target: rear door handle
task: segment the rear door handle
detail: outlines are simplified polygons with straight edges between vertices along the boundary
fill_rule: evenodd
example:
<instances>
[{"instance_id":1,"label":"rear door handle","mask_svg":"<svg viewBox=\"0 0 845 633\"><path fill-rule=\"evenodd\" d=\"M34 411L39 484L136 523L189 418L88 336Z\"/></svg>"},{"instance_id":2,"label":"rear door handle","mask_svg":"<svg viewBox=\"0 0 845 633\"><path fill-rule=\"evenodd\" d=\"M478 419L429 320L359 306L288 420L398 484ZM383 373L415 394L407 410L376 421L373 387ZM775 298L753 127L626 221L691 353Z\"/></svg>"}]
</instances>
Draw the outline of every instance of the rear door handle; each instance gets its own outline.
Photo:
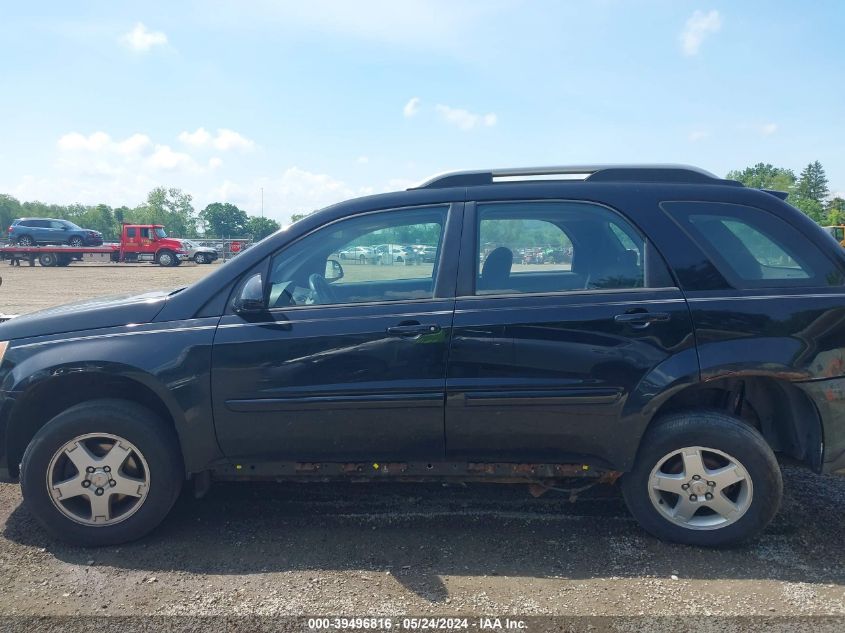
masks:
<instances>
[{"instance_id":1,"label":"rear door handle","mask_svg":"<svg viewBox=\"0 0 845 633\"><path fill-rule=\"evenodd\" d=\"M387 328L387 333L393 336L408 337L413 337L428 334L436 333L441 331L441 326L434 324L403 324L392 326Z\"/></svg>"},{"instance_id":2,"label":"rear door handle","mask_svg":"<svg viewBox=\"0 0 845 633\"><path fill-rule=\"evenodd\" d=\"M653 322L664 322L670 320L670 314L659 312L638 312L634 313L627 313L615 315L614 320L618 323L626 324L635 327L642 328L646 327Z\"/></svg>"}]
</instances>

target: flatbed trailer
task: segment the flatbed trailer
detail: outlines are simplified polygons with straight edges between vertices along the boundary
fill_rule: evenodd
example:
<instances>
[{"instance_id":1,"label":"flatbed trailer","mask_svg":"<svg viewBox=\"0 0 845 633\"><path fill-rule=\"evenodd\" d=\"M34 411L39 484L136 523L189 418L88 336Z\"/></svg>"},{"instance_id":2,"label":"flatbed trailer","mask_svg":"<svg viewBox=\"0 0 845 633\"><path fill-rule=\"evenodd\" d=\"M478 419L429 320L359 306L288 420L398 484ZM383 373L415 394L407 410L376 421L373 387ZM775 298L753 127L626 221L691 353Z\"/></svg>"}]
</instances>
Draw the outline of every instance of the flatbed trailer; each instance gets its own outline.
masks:
<instances>
[{"instance_id":1,"label":"flatbed trailer","mask_svg":"<svg viewBox=\"0 0 845 633\"><path fill-rule=\"evenodd\" d=\"M189 258L181 241L167 237L162 225L123 224L120 243L107 243L100 246L80 246L60 245L26 246L12 244L0 247L0 259L9 259L13 265L25 260L33 267L36 261L42 266L48 267L59 266L67 266L75 260L81 260L83 255L88 254L108 255L110 262L149 262L164 266L175 266Z\"/></svg>"},{"instance_id":2,"label":"flatbed trailer","mask_svg":"<svg viewBox=\"0 0 845 633\"><path fill-rule=\"evenodd\" d=\"M76 247L55 245L47 246L20 246L14 245L0 246L0 258L10 261L13 265L17 262L26 261L33 267L36 261L42 266L48 267L69 265L75 259L81 259L82 255L90 253L105 254L109 255L110 261L116 262L121 261L119 244L106 244L96 247Z\"/></svg>"}]
</instances>

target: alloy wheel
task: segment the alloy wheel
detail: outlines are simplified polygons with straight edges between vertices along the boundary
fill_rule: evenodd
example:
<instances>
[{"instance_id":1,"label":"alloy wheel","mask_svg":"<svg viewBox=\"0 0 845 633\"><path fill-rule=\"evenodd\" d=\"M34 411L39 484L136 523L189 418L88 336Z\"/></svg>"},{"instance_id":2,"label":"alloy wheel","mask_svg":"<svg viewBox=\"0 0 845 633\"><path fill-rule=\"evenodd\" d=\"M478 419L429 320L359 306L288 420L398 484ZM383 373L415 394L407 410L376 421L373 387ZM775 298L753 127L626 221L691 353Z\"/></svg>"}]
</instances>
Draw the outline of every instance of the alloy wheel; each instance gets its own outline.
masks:
<instances>
[{"instance_id":1,"label":"alloy wheel","mask_svg":"<svg viewBox=\"0 0 845 633\"><path fill-rule=\"evenodd\" d=\"M150 475L146 460L137 447L125 439L115 435L104 433L93 433L76 437L58 449L48 464L46 483L51 500L59 511L74 522L92 526L107 526L126 520L141 508L149 491Z\"/></svg>"},{"instance_id":2,"label":"alloy wheel","mask_svg":"<svg viewBox=\"0 0 845 633\"><path fill-rule=\"evenodd\" d=\"M716 449L697 446L691 446L672 451L659 460L648 479L649 497L655 509L668 520L685 528L696 530L710 530L722 528L739 520L747 511L751 504L753 496L753 483L748 472L738 459Z\"/></svg>"}]
</instances>

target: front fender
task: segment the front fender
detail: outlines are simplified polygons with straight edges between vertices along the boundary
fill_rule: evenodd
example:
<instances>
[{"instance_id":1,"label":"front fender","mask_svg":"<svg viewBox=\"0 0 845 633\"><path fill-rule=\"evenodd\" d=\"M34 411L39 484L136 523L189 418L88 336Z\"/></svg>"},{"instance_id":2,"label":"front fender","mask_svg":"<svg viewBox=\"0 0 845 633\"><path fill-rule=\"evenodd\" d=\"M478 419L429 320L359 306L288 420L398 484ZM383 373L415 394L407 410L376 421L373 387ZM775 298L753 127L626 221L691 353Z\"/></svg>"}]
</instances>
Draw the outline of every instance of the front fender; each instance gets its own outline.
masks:
<instances>
[{"instance_id":1,"label":"front fender","mask_svg":"<svg viewBox=\"0 0 845 633\"><path fill-rule=\"evenodd\" d=\"M211 350L218 317L173 322L127 326L73 333L69 335L40 337L16 340L8 349L0 376L0 434L9 438L9 420L15 420L15 412L33 391L49 394L51 381L59 390L66 379L81 377L102 377L104 383L115 377L128 380L144 387L157 397L170 414L181 444L187 472L196 472L220 456L212 420L210 386ZM103 397L109 397L108 389L104 389Z\"/></svg>"}]
</instances>

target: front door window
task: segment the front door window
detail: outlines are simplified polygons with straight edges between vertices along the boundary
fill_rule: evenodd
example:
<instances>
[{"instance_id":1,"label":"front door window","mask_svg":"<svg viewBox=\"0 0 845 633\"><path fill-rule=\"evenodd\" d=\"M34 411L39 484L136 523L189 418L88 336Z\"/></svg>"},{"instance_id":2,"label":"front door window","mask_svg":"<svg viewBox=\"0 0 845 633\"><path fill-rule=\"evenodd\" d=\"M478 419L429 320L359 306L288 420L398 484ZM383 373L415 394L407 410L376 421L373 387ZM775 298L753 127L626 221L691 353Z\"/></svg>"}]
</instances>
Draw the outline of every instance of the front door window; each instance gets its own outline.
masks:
<instances>
[{"instance_id":1,"label":"front door window","mask_svg":"<svg viewBox=\"0 0 845 633\"><path fill-rule=\"evenodd\" d=\"M310 234L283 250L272 260L269 278L268 307L273 308L318 304L329 305L431 299L434 295L434 282L446 212L444 207L374 213L340 221Z\"/></svg>"}]
</instances>

